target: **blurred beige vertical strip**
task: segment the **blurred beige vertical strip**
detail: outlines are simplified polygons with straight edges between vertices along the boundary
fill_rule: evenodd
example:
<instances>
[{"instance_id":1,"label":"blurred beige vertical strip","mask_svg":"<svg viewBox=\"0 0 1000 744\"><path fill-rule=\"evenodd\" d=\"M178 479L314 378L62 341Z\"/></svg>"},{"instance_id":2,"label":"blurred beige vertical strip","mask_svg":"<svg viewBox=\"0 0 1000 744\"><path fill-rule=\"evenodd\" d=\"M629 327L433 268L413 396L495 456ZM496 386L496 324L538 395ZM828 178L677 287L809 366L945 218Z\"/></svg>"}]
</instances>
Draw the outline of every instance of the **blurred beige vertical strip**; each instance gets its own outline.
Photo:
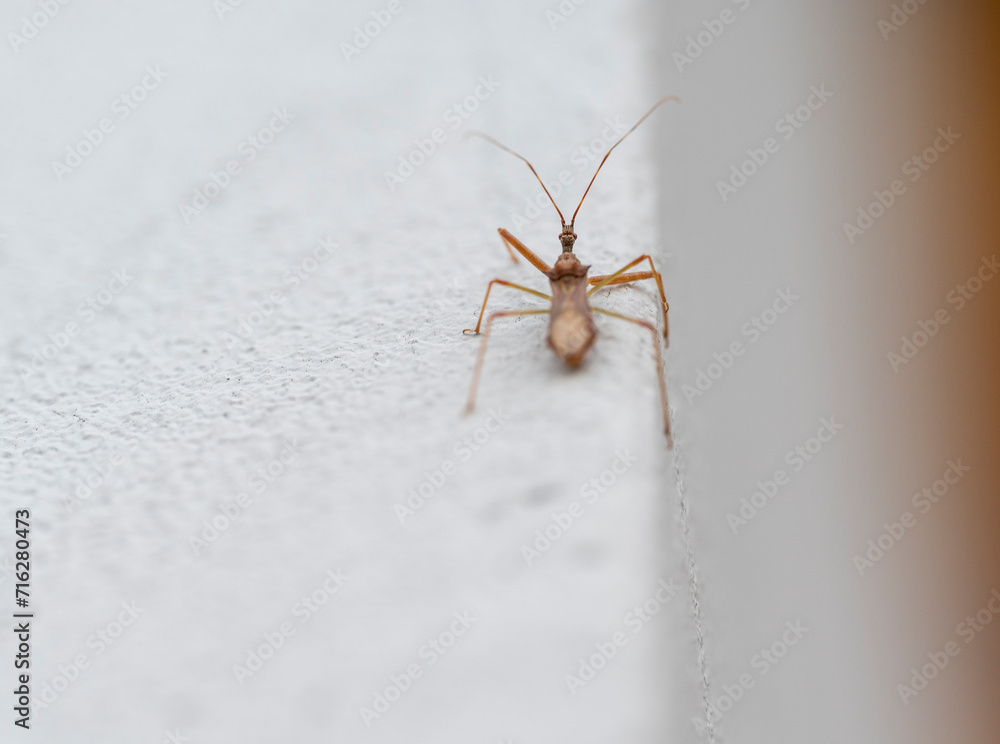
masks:
<instances>
[{"instance_id":1,"label":"blurred beige vertical strip","mask_svg":"<svg viewBox=\"0 0 1000 744\"><path fill-rule=\"evenodd\" d=\"M690 458L692 511L699 542L713 702L726 704L719 726L723 739L752 742L782 740L994 743L1000 730L1000 264L1000 5L969 0L891 0L814 3L737 1L707 6L692 4L656 8L655 95L681 95L679 123L660 146L664 249L674 256L664 271L671 308L670 388L680 419L677 434ZM822 415L844 423L843 433L756 511L737 509ZM790 286L802 299L756 343L739 332L779 288ZM751 662L762 646L782 637L783 622L800 620L810 631L766 679ZM833 92L821 110L804 111L792 138L775 136L775 122L804 102L815 85ZM694 395L684 394L736 338L746 348ZM752 154L759 165L728 193L718 187ZM754 521L738 528L726 520L735 513ZM778 141L774 152L762 150L769 135ZM753 687L735 688L744 673Z\"/></svg>"},{"instance_id":2,"label":"blurred beige vertical strip","mask_svg":"<svg viewBox=\"0 0 1000 744\"><path fill-rule=\"evenodd\" d=\"M854 561L864 583L863 598L872 619L872 671L887 694L884 704L891 730L910 742L994 742L1000 727L1000 612L1000 544L1000 374L1000 268L998 114L998 5L991 2L919 2L876 3L878 44L844 45L858 81L853 113L855 125L840 177L845 219L841 249L854 259L858 292L846 298L858 339L856 371L870 370L858 379L858 389L869 406L860 468L874 474L871 499L881 501L881 517L858 539ZM859 503L858 526L872 510Z\"/></svg>"}]
</instances>

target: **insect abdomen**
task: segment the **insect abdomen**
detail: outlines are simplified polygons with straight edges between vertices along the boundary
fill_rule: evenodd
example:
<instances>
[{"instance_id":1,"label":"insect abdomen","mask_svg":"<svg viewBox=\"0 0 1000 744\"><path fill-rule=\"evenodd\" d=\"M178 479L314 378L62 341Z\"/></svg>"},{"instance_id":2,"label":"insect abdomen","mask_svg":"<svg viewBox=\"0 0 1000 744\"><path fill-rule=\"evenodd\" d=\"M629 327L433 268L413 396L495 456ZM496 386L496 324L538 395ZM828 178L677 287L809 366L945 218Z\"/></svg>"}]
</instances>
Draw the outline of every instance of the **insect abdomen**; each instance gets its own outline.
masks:
<instances>
[{"instance_id":1,"label":"insect abdomen","mask_svg":"<svg viewBox=\"0 0 1000 744\"><path fill-rule=\"evenodd\" d=\"M579 366L596 337L596 327L589 315L580 312L578 308L570 304L566 304L551 316L549 329L548 342L558 356L571 366Z\"/></svg>"}]
</instances>

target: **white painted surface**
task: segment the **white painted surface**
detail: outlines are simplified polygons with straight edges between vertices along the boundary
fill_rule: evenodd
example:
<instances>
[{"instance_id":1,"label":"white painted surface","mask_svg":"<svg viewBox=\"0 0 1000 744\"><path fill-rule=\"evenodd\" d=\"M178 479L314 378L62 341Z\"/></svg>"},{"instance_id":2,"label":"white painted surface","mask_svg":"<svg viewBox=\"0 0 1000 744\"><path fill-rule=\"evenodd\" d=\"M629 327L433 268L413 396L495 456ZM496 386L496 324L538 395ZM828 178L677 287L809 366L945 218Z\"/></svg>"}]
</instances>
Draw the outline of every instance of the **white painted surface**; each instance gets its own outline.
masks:
<instances>
[{"instance_id":1,"label":"white painted surface","mask_svg":"<svg viewBox=\"0 0 1000 744\"><path fill-rule=\"evenodd\" d=\"M585 3L553 30L543 4L401 3L402 11L349 63L338 46L384 7L247 2L221 20L208 2L124 9L108 3L69 4L0 68L4 113L0 143L0 308L3 525L23 506L33 509L36 692L83 656L88 665L33 721L38 741L156 742L179 730L193 741L646 742L697 740L700 693L689 595L680 592L641 631L630 611L668 581L687 587L670 456L662 440L651 350L646 332L602 318L598 343L582 369L568 372L544 345L544 318L525 318L496 327L474 416L460 416L479 341L464 335L493 276L545 289L545 279L525 264L512 266L494 230L505 225L547 260L556 258L558 221L548 209L517 226L539 189L522 163L478 141L460 142L464 127L481 128L530 158L548 180L566 168L574 179L557 201L571 211L597 161L581 164L579 151L617 119L627 126L661 95L680 94L613 155L579 215L577 253L602 274L647 251L657 257L671 301L670 387L687 474L714 703L747 673L753 682L717 726L724 741L984 740L968 712L975 660L988 663L988 640L914 709L901 705L894 685L954 626L955 564L939 534L974 511L962 505L901 548L882 574L859 577L851 558L951 454L979 452L956 428L956 448L913 434L930 428L919 394L934 376L888 376L883 354L943 285L911 286L907 250L947 263L923 223L975 157L959 150L926 195L901 204L868 254L845 247L840 223L903 161L959 102L928 109L921 129L894 70L901 64L876 31L881 9L856 5ZM732 198L722 202L716 184L820 85L835 93ZM831 416L846 426L736 535L727 517ZM629 640L595 680L572 696L564 676L620 630ZM76 171L57 181L50 164L107 116L115 127ZM531 567L520 551L576 500L583 516ZM187 223L177 209L234 158L242 168L222 194ZM670 57L729 6L734 22L683 72ZM366 727L360 710L412 663L421 674L384 716ZM242 492L253 499L237 521L197 556L188 541ZM296 632L241 686L232 669L287 621ZM401 523L393 508L450 459L456 467L424 507ZM383 175L438 129L446 141L394 191ZM657 321L653 287L610 292L604 306ZM159 64L168 76L122 121L111 104ZM682 392L737 340L746 349L699 398ZM251 163L240 143L273 120L275 107L295 117ZM594 505L580 493L625 451L636 461ZM449 628L458 612L477 620L433 666L423 645ZM931 4L898 37L908 56L934 42ZM787 290L800 297L756 341L743 327ZM349 579L305 624L301 601L339 569ZM445 113L475 92L482 78L501 83L456 130ZM123 270L133 279L93 321L81 306ZM18 374L71 321L80 332L34 375ZM131 601L143 611L110 647L97 640ZM307 280L293 280L319 240L330 237L337 247ZM794 632L807 627L779 663L762 670L760 651ZM244 340L231 337L276 290L281 303ZM462 442L502 413L505 423L469 458ZM65 502L113 458L122 458L83 503ZM268 484L254 474L292 446L296 457ZM498 289L495 307L538 307L533 299ZM0 30L17 29L28 2L0 14ZM975 606L983 587L963 577L961 607ZM889 108L896 126L873 130ZM970 479L969 498L989 490Z\"/></svg>"},{"instance_id":2,"label":"white painted surface","mask_svg":"<svg viewBox=\"0 0 1000 744\"><path fill-rule=\"evenodd\" d=\"M4 489L5 525L18 506L33 509L36 693L80 653L90 665L32 722L44 741L157 741L179 729L196 741L544 741L657 741L678 659L664 644L667 610L636 634L624 616L670 579L684 586L680 563L669 557L672 505L650 339L643 330L602 318L600 341L582 370L567 371L544 345L544 319L528 318L496 327L475 415L460 417L478 341L459 332L472 324L488 280L497 275L546 290L547 280L525 264L512 266L495 232L539 190L524 165L481 142L461 143L460 130L474 124L524 152L549 179L567 168L575 180L559 202L571 211L597 161L578 168L572 151L605 131L609 117L631 124L659 94L643 84L638 5L586 6L554 33L543 12L468 3L402 4L403 11L348 65L337 48L376 6L330 10L308 2L269 7L249 2L220 21L207 3L183 3L164 9L70 5L4 66L3 95L20 103L5 116L3 194ZM578 254L602 274L657 246L649 142L672 128L679 110L665 109L610 160L578 220ZM630 640L594 682L571 696L564 677L617 630ZM48 164L106 115L116 127L77 170L58 181ZM575 500L586 508L578 523L530 568L520 550ZM232 668L287 620L296 631L262 670L238 685ZM383 174L440 126L447 140L405 183L390 191ZM393 508L447 459L458 467L425 507L401 524ZM387 714L366 726L360 709L414 662L421 675ZM188 540L242 492L253 500L212 545L195 556ZM167 78L121 122L108 104L159 63ZM558 253L556 215L548 210L515 233L551 262ZM185 222L178 209L234 158L241 170L205 209ZM296 600L323 585L329 568L351 577L318 613L302 624ZM82 328L67 347L23 381L18 368L70 321ZM655 321L657 305L652 288L613 292L604 305ZM87 323L77 307L123 269L132 277L108 307ZM433 666L424 642L448 629L456 611L477 621ZM252 163L239 143L272 121L274 107L294 117ZM579 493L626 451L636 461L594 505ZM106 651L90 638L134 599L142 613ZM456 131L443 113L475 92L484 77L500 85ZM298 286L289 278L326 235L337 244L333 256ZM79 482L116 454L125 457L85 501L66 507ZM506 420L478 452L457 449L494 411ZM290 444L298 455L271 484L253 474ZM511 292L497 291L496 307L538 306ZM280 303L263 321L253 314L275 291ZM233 339L242 320L255 324L249 339ZM684 597L668 605L683 628Z\"/></svg>"}]
</instances>

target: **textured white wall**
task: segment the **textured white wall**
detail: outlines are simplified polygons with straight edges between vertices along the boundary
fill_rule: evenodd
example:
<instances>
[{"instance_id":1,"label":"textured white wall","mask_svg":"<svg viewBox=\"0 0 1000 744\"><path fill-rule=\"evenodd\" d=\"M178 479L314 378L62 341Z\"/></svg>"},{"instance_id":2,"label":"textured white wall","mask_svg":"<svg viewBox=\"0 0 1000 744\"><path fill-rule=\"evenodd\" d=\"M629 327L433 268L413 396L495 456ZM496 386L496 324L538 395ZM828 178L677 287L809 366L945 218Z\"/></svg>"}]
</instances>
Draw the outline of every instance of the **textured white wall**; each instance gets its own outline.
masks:
<instances>
[{"instance_id":1,"label":"textured white wall","mask_svg":"<svg viewBox=\"0 0 1000 744\"><path fill-rule=\"evenodd\" d=\"M314 3L246 4L220 20L209 3L182 3L166 8L69 5L17 53L5 49L3 96L20 103L5 114L3 212L3 519L25 505L34 513L35 694L81 653L88 665L33 721L44 741L155 742L180 729L194 741L544 741L657 741L672 706L671 680L695 658L690 643L678 654L662 640L673 622L686 634L686 595L677 595L647 624L629 611L686 579L670 543L673 510L651 342L643 330L602 317L598 344L583 369L568 371L544 345L544 319L525 318L496 327L474 415L460 417L479 340L459 333L472 324L488 280L498 276L546 290L548 280L526 265L512 266L495 232L505 225L550 262L558 255L558 219L549 208L517 230L510 217L540 190L523 164L479 141L461 143L460 131L473 124L524 152L550 180L566 169L574 181L558 201L570 212L597 162L576 153L617 119L629 125L662 93L644 81L639 4L585 5L553 30L542 6L499 8L484 3L407 4L360 54L345 61L340 48L381 4L332 10ZM657 245L649 142L676 126L677 108L662 110L611 159L578 219L578 254L598 272L610 272ZM629 640L604 671L574 696L564 680L595 647L621 631ZM59 180L49 164L106 116L115 126L83 164ZM264 668L238 684L232 667L286 622L295 630ZM420 675L398 702L368 728L360 710L413 663ZM529 568L520 550L577 501L579 521ZM448 460L457 466L426 505L401 524L394 507ZM445 142L412 174L390 191L385 174L438 127ZM603 305L657 322L654 287L610 292ZM147 65L162 65L163 81L122 120L110 102L142 80ZM28 375L18 373L70 321L80 326L68 346ZM189 540L236 503L241 516L196 556ZM135 602L139 616L110 647L90 637L116 620L122 602ZM443 658L424 644L450 628L456 612L476 619ZM123 269L128 281L93 318L77 307ZM232 161L235 174L205 207L192 195ZM592 505L580 489L628 460L630 465ZM349 578L315 614L299 598L334 589L338 570ZM494 293L496 308L539 305L502 288ZM278 130L251 160L248 137L264 126ZM485 425L497 429L476 452L464 443ZM318 240L335 243L310 275ZM2 28L18 25L21 10L7 9ZM79 480L96 485L74 502Z\"/></svg>"},{"instance_id":2,"label":"textured white wall","mask_svg":"<svg viewBox=\"0 0 1000 744\"><path fill-rule=\"evenodd\" d=\"M957 249L986 252L963 205L947 200L992 139L947 63L932 96L907 82L962 39L944 5L927 4L888 41L876 25L892 4L712 3L367 3L335 8L313 2L174 3L167 7L68 3L32 37L13 37L38 7L26 0L2 9L0 153L0 560L11 560L14 510L33 510L33 673L35 738L48 742L267 741L644 742L705 740L702 682L672 458L662 436L651 345L646 331L599 317L600 339L582 368L568 371L544 345L545 318L523 318L496 326L474 415L460 416L479 342L459 332L473 324L488 281L494 276L546 290L546 279L525 263L512 266L495 232L505 225L549 262L558 254L556 214L529 204L541 192L522 162L460 133L478 127L529 157L549 182L569 173L558 204L571 212L598 160L583 152L616 122L628 126L660 96L678 94L684 102L661 109L610 159L577 219L577 255L603 274L648 251L663 273L671 306L671 346L665 357L688 496L693 557L699 575L710 702L722 708L719 741L991 741L972 713L988 707L997 644L987 632L911 707L901 704L896 687L988 593L976 572L987 560L939 537L968 523L984 545L989 450L949 415L940 380L955 349L945 337L902 376L887 369L885 351L975 265L955 258ZM841 223L949 120L969 137L867 237L864 249L846 243ZM853 558L953 456L969 456L976 468L935 522L923 521L876 571L859 577ZM600 305L659 323L650 284L606 293ZM564 677L616 637L627 641L592 681L572 694ZM770 146L767 162L724 201L717 185L753 151ZM573 508L580 518L529 566L521 549ZM368 727L361 709L409 670L408 690ZM755 515L740 504L781 468L788 477ZM844 426L800 467L792 454L832 420ZM281 645L250 677L233 675L252 647ZM435 495L401 522L395 507L428 480ZM356 27L380 18L385 27L349 60ZM534 299L499 287L494 307L541 307ZM426 162L394 179L401 158L435 145ZM812 98L815 108L801 128L777 122ZM1 563L0 592L11 597L11 564ZM212 539L205 522L240 515ZM971 328L996 304L985 291ZM910 250L935 271L910 269Z\"/></svg>"}]
</instances>

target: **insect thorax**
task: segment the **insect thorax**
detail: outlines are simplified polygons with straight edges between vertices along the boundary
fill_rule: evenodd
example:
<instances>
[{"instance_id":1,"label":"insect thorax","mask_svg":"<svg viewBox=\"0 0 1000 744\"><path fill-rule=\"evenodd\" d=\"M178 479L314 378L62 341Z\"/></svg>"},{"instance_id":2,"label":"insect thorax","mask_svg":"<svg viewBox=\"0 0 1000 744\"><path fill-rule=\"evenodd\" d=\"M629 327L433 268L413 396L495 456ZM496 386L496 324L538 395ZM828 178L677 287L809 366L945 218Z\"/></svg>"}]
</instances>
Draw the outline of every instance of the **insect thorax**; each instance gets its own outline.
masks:
<instances>
[{"instance_id":1,"label":"insect thorax","mask_svg":"<svg viewBox=\"0 0 1000 744\"><path fill-rule=\"evenodd\" d=\"M563 252L556 261L554 266L548 271L544 273L554 282L570 277L581 279L586 277L590 267L582 264L573 252Z\"/></svg>"}]
</instances>

